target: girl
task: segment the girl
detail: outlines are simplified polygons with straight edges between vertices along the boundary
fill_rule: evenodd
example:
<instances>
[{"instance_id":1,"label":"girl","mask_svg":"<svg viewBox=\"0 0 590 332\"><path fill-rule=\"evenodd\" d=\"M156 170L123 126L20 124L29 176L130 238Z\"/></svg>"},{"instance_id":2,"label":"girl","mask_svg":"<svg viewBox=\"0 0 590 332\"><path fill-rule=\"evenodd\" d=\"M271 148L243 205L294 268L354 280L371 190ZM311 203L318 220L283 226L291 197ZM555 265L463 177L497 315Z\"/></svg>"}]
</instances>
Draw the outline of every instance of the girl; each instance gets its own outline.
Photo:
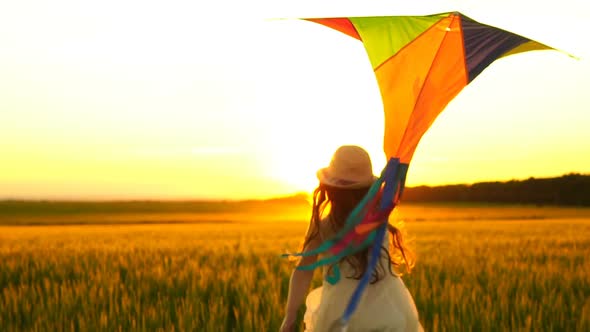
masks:
<instances>
[{"instance_id":1,"label":"girl","mask_svg":"<svg viewBox=\"0 0 590 332\"><path fill-rule=\"evenodd\" d=\"M385 237L379 263L372 275L371 283L366 289L355 312L349 322L347 332L376 331L422 331L414 301L399 275L393 270L392 266L410 271L414 263L412 255L404 245L400 231L388 224L389 235ZM318 171L319 186L314 190L312 214L310 225L304 240L303 252L313 250L343 227L348 216L364 196L376 178L372 172L371 161L367 152L358 146L342 146L334 154L329 166ZM305 332L321 332L338 331L337 323L368 264L369 248L343 259L336 265L323 268L324 277L337 273L342 275L336 283L327 282L324 278L323 286L314 290L306 297ZM295 269L292 273L285 316L280 332L293 332L297 312L310 286L314 271L303 271ZM310 265L318 259L317 255L304 257L299 261L298 265ZM324 217L324 209L329 206L329 212ZM390 239L392 245L387 250Z\"/></svg>"}]
</instances>

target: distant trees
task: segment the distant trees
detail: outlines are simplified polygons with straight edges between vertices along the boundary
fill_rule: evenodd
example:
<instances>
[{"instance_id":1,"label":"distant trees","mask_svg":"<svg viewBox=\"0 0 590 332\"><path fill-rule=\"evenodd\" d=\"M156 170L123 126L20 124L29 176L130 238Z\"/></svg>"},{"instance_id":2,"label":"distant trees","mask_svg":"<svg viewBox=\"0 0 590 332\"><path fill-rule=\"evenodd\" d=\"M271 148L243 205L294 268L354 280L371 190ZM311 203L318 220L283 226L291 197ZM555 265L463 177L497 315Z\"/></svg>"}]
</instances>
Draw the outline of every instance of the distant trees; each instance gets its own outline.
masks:
<instances>
[{"instance_id":1,"label":"distant trees","mask_svg":"<svg viewBox=\"0 0 590 332\"><path fill-rule=\"evenodd\" d=\"M427 186L409 187L404 190L403 200L407 202L457 201L464 202L490 202L547 205L563 205L590 206L590 176L577 173L571 173L560 177L548 178L531 178L524 180L515 180L504 182L483 182L470 185L451 185L432 187Z\"/></svg>"}]
</instances>

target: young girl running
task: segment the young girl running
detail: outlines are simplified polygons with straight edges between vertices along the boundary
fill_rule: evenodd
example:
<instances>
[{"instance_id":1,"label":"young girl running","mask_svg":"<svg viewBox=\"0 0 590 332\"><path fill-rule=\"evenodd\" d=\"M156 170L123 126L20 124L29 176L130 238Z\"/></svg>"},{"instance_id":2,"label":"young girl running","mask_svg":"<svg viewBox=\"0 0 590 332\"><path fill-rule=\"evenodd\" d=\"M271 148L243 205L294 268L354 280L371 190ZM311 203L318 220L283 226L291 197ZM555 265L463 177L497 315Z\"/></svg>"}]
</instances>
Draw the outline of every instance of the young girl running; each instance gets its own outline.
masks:
<instances>
[{"instance_id":1,"label":"young girl running","mask_svg":"<svg viewBox=\"0 0 590 332\"><path fill-rule=\"evenodd\" d=\"M398 273L402 268L409 272L414 264L412 255L404 245L400 231L392 225L388 225L388 234L385 238L378 264L371 277L371 282L364 292L357 308L347 325L346 332L405 331L422 331L413 299ZM343 227L348 216L365 195L376 178L373 174L370 157L365 150L357 146L342 146L334 154L329 166L318 171L319 186L314 190L311 222L303 243L303 252L314 250L324 241L329 239ZM342 259L335 265L323 268L324 281L322 286L310 292L306 300L306 309L304 320L306 332L318 332L341 331L338 327L338 322L368 265L370 247L357 253ZM280 332L293 332L298 309L303 302L310 286L314 271L306 271L294 269L291 278L285 316ZM318 259L318 255L302 257L297 266L310 265ZM339 275L336 281L329 281L333 275ZM325 207L329 207L329 213L324 213Z\"/></svg>"}]
</instances>

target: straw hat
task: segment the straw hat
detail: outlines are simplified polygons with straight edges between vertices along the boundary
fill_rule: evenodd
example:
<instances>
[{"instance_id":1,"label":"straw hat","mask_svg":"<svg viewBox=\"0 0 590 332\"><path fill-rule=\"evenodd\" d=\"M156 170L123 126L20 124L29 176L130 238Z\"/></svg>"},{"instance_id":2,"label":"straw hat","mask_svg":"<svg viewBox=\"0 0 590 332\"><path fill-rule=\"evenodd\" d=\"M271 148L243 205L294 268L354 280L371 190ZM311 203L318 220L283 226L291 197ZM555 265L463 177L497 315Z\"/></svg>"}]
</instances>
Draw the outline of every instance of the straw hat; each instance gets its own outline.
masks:
<instances>
[{"instance_id":1,"label":"straw hat","mask_svg":"<svg viewBox=\"0 0 590 332\"><path fill-rule=\"evenodd\" d=\"M373 174L372 169L372 164L368 153L362 148L358 146L345 145L338 148L334 154L328 167L317 170L317 177L321 183L333 187L351 189L366 187L371 186L376 178Z\"/></svg>"}]
</instances>

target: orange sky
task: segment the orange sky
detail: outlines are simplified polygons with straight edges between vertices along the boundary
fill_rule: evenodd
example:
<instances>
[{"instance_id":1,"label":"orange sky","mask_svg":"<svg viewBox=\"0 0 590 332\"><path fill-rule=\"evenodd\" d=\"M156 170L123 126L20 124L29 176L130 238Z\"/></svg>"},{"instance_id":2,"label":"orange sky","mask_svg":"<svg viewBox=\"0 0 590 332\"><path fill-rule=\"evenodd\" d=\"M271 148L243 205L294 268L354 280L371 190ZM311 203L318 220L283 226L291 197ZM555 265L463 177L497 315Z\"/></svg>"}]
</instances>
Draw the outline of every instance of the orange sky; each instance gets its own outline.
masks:
<instances>
[{"instance_id":1,"label":"orange sky","mask_svg":"<svg viewBox=\"0 0 590 332\"><path fill-rule=\"evenodd\" d=\"M324 1L301 1L283 7L261 0L251 7L236 1L218 2L215 7L175 1L163 7L144 2L122 4L111 0L92 5L63 0L42 4L19 1L3 7L0 19L0 198L239 198L281 195L314 188L316 169L327 164L334 149L341 144L359 144L370 150L377 174L385 163L382 149L383 121L379 93L361 44L344 35L309 22L272 19L280 17L353 15L424 14L458 10L477 20L508 29L580 56L578 61L558 52L530 52L496 61L451 103L420 142L410 168L407 185L461 183L559 175L569 172L590 173L590 96L590 68L588 43L579 37L588 35L589 11L576 1L559 2L559 7L543 2L518 2L508 14L497 1L461 2L425 2L422 7L393 9L391 2L367 2L362 8L345 0L337 10Z\"/></svg>"}]
</instances>

